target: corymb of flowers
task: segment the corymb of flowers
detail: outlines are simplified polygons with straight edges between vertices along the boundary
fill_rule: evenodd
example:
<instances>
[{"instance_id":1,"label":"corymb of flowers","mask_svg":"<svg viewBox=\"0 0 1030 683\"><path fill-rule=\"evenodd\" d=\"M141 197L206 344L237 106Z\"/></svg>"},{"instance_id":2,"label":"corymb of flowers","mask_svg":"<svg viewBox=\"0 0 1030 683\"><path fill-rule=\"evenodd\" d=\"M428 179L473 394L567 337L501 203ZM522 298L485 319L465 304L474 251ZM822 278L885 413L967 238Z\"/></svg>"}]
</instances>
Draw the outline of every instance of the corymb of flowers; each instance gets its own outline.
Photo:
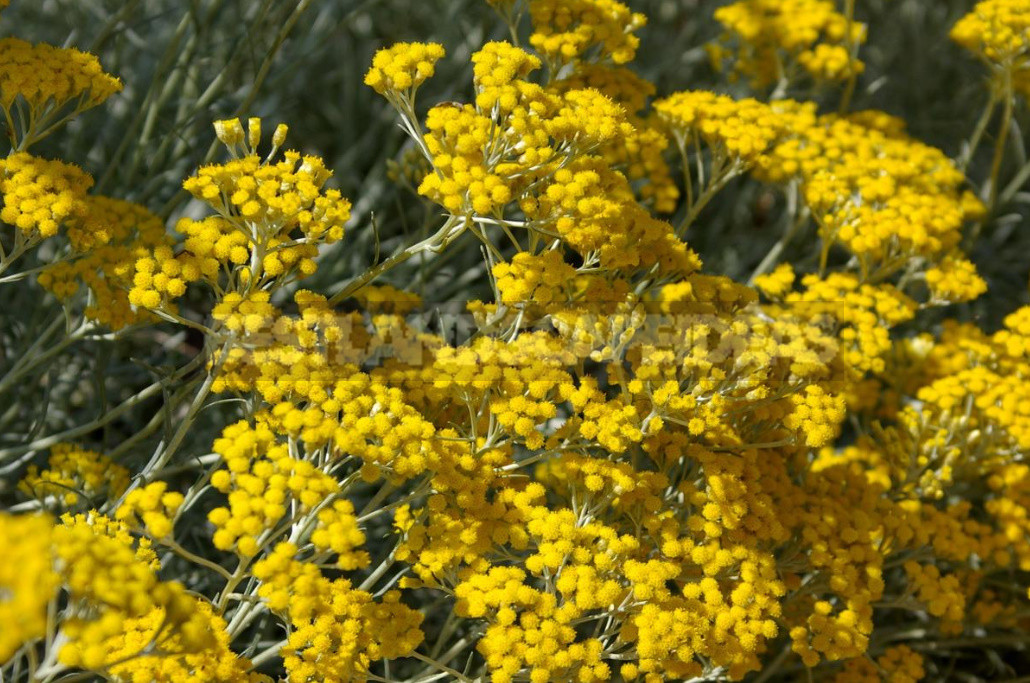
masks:
<instances>
[{"instance_id":1,"label":"corymb of flowers","mask_svg":"<svg viewBox=\"0 0 1030 683\"><path fill-rule=\"evenodd\" d=\"M872 683L1030 681L1030 165L1024 131L1030 124L1030 0L639 0L292 0L285 2L0 0L0 98L7 148L0 160L0 682L523 683L625 681Z\"/></svg>"}]
</instances>

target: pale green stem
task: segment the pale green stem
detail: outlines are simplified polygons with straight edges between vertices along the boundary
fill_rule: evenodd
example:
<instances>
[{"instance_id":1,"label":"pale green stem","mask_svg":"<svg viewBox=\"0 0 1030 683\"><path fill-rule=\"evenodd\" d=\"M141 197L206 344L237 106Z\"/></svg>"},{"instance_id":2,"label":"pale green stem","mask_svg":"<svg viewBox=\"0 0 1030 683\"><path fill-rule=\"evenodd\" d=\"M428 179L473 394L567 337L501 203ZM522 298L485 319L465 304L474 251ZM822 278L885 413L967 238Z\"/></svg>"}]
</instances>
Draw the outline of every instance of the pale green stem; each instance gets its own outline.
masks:
<instances>
[{"instance_id":1,"label":"pale green stem","mask_svg":"<svg viewBox=\"0 0 1030 683\"><path fill-rule=\"evenodd\" d=\"M177 543L172 537L161 539L153 539L158 543L168 548L185 560L206 568L218 574L228 582L233 576L223 567L211 561L197 555L187 550Z\"/></svg>"},{"instance_id":2,"label":"pale green stem","mask_svg":"<svg viewBox=\"0 0 1030 683\"><path fill-rule=\"evenodd\" d=\"M853 39L854 16L855 10L855 0L845 0L845 13L846 23L845 46L848 56L848 64L849 74L845 89L840 102L839 113L843 115L847 113L850 107L857 83L857 71L855 65L857 58L857 45Z\"/></svg>"},{"instance_id":3,"label":"pale green stem","mask_svg":"<svg viewBox=\"0 0 1030 683\"><path fill-rule=\"evenodd\" d=\"M998 194L998 185L1000 177L1000 173L1005 154L1005 149L1007 145L1013 115L1014 97L1011 84L1011 74L1006 76L1003 110L1001 125L996 141L994 155L991 168L990 183L988 201L988 211L992 213L995 211Z\"/></svg>"},{"instance_id":4,"label":"pale green stem","mask_svg":"<svg viewBox=\"0 0 1030 683\"><path fill-rule=\"evenodd\" d=\"M798 201L798 189L796 183L792 183L787 193L788 205L788 225L783 235L766 255L750 276L747 282L748 286L752 286L756 278L772 269L780 257L783 251L796 234L805 221L806 211L799 213L797 209Z\"/></svg>"},{"instance_id":5,"label":"pale green stem","mask_svg":"<svg viewBox=\"0 0 1030 683\"><path fill-rule=\"evenodd\" d=\"M977 240L984 226L996 213L998 204L1000 173L1004 158L1012 120L1014 104L1014 94L1012 88L1011 72L1006 71L1003 93L1004 100L1001 124L995 144L986 202L987 208L985 217L974 225L966 241L967 246L971 248Z\"/></svg>"},{"instance_id":6,"label":"pale green stem","mask_svg":"<svg viewBox=\"0 0 1030 683\"><path fill-rule=\"evenodd\" d=\"M207 398L221 365L227 354L231 342L227 342L222 348L218 357L218 363L210 369L204 382L191 403L177 430L173 435L168 444L160 453L155 455L135 480L127 493L151 478L150 473L161 469L168 463L179 447L192 426L194 420Z\"/></svg>"},{"instance_id":7,"label":"pale green stem","mask_svg":"<svg viewBox=\"0 0 1030 683\"><path fill-rule=\"evenodd\" d=\"M56 444L77 438L109 423L153 396L159 394L162 388L162 382L156 382L107 412L102 416L92 422L16 447L0 450L0 462L29 453L49 448Z\"/></svg>"},{"instance_id":8,"label":"pale green stem","mask_svg":"<svg viewBox=\"0 0 1030 683\"><path fill-rule=\"evenodd\" d=\"M40 348L54 333L58 331L64 322L62 318L56 316L48 326L37 338L0 381L0 394L2 394L12 385L26 373L58 354L79 338L79 332L84 332L82 328L63 338L58 344L39 354Z\"/></svg>"},{"instance_id":9,"label":"pale green stem","mask_svg":"<svg viewBox=\"0 0 1030 683\"><path fill-rule=\"evenodd\" d=\"M992 91L991 96L978 121L963 153L956 163L959 170L964 174L976 151L992 117L997 103L997 95Z\"/></svg>"},{"instance_id":10,"label":"pale green stem","mask_svg":"<svg viewBox=\"0 0 1030 683\"><path fill-rule=\"evenodd\" d=\"M460 672L417 652L413 652L411 656L427 664L432 667L437 669L450 675L456 680L468 683L472 683L472 679L468 678Z\"/></svg>"},{"instance_id":11,"label":"pale green stem","mask_svg":"<svg viewBox=\"0 0 1030 683\"><path fill-rule=\"evenodd\" d=\"M351 281L342 289L329 299L329 304L335 304L348 298L380 276L387 271L406 261L415 255L427 251L433 251L442 249L463 233L468 225L464 220L451 216L439 231L427 239L417 243L397 253L375 266L367 270L361 275Z\"/></svg>"},{"instance_id":12,"label":"pale green stem","mask_svg":"<svg viewBox=\"0 0 1030 683\"><path fill-rule=\"evenodd\" d=\"M676 229L676 234L682 237L696 219L700 213L707 205L731 180L739 175L739 169L735 163L729 167L724 169L720 166L718 176L713 170L713 177L711 183L700 192L695 202L690 206L686 215Z\"/></svg>"},{"instance_id":13,"label":"pale green stem","mask_svg":"<svg viewBox=\"0 0 1030 683\"><path fill-rule=\"evenodd\" d=\"M288 644L288 640L284 639L266 648L261 652L250 658L251 666L251 672L259 667L264 663L278 656L284 646Z\"/></svg>"}]
</instances>

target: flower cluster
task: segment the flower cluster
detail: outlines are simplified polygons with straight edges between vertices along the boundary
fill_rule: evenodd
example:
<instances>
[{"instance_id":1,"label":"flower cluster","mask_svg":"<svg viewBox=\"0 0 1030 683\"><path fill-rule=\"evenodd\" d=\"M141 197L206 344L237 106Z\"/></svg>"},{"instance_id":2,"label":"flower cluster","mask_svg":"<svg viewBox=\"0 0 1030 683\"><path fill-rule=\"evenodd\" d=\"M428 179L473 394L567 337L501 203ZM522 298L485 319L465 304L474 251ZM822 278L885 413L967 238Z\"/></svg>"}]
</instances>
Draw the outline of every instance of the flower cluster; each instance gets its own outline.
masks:
<instances>
[{"instance_id":1,"label":"flower cluster","mask_svg":"<svg viewBox=\"0 0 1030 683\"><path fill-rule=\"evenodd\" d=\"M44 516L11 516L3 513L0 517L0 540L5 558L19 558L18 562L4 562L0 568L0 615L5 626L0 632L0 661L7 661L25 643L44 636L47 628L47 605L55 595L59 579L53 569L51 558L51 542L52 524Z\"/></svg>"},{"instance_id":2,"label":"flower cluster","mask_svg":"<svg viewBox=\"0 0 1030 683\"><path fill-rule=\"evenodd\" d=\"M596 90L564 87L547 89L523 79L541 63L539 59L512 45L491 42L473 56L477 97L474 105L452 103L431 108L427 116L423 148L432 166L417 190L457 216L463 216L463 227L471 223L500 226L513 239L507 216L516 207L531 220L523 225L532 235L557 233L570 247L586 257L593 251L608 267L645 268L659 262L666 269L692 270L696 267L688 250L674 239L671 227L641 210L626 174L612 169L605 157L620 156L636 165L629 177L640 178L655 170L650 197L670 194L654 185L668 186L664 164L632 161L625 150L652 155L663 146L650 135L644 145L652 152L643 152L641 133L626 119L626 110ZM406 117L411 114L404 106L399 109ZM601 193L610 198L602 203Z\"/></svg>"},{"instance_id":3,"label":"flower cluster","mask_svg":"<svg viewBox=\"0 0 1030 683\"><path fill-rule=\"evenodd\" d=\"M3 207L0 211L0 220L17 227L29 242L56 236L60 226L69 220L82 217L86 210L85 203L86 193L93 184L92 178L76 166L59 161L52 161L33 156L25 152L17 152L0 161L0 193L3 199Z\"/></svg>"},{"instance_id":4,"label":"flower cluster","mask_svg":"<svg viewBox=\"0 0 1030 683\"><path fill-rule=\"evenodd\" d=\"M24 151L49 127L12 131L13 151L0 162L0 271L39 242L39 267L0 280L24 283L82 325L52 346L66 319L56 318L0 376L0 395L65 353L80 355L39 384L79 408L122 401L83 427L61 413L33 419L25 435L8 429L17 404L3 412L2 472L19 471L15 512L1 512L0 573L0 679L140 681L520 681L914 681L947 678L962 648L991 646L1022 663L1030 595L1020 580L1030 569L1030 308L1014 308L974 266L980 230L1008 240L994 218L1009 199L1000 155L987 182L975 183L975 148L956 161L905 132L905 121L879 111L853 111L865 27L827 0L739 0L715 11L738 74L775 93L737 98L704 89L662 93L632 68L645 18L616 0L491 0L513 35L469 51L472 80L454 101L416 110L415 98L446 54L437 43L400 43L377 51L364 83L389 101L410 139L391 176L426 203L425 234L333 286L326 248L343 241L352 210L322 158L284 150L286 125L276 127L265 155L260 119L217 121L213 129L228 158L204 164L183 182L185 205L167 204L169 222L132 201L88 194L92 179L77 168ZM115 87L91 58L0 40L0 95L9 111L87 106ZM716 195L739 184L776 212L784 234L763 258L742 247L721 264L749 280L708 270L686 240L706 253L723 224L706 220ZM985 0L954 28L953 37L1014 79L1025 72L1022 6L1013 0ZM454 286L476 292L454 324L425 310L441 281L460 271ZM124 353L156 379L126 398L109 357ZM792 101L801 84L843 88L833 114L819 101ZM943 306L976 301L956 310L969 321L1007 305L995 325L951 320ZM420 295L403 288L400 266L418 260ZM172 371L151 357L169 349L190 357ZM33 86L19 51L46 62ZM140 430L124 435L132 411L152 408ZM988 131L1000 91L994 91L978 134ZM1009 97L998 148L1011 143ZM68 84L49 77L68 61Z\"/></svg>"},{"instance_id":5,"label":"flower cluster","mask_svg":"<svg viewBox=\"0 0 1030 683\"><path fill-rule=\"evenodd\" d=\"M121 89L121 81L103 72L96 56L73 49L58 48L45 44L32 45L18 38L8 37L0 43L0 102L5 110L10 110L15 98L22 96L32 111L41 112L47 106L57 108L75 100L80 109L96 106Z\"/></svg>"},{"instance_id":6,"label":"flower cluster","mask_svg":"<svg viewBox=\"0 0 1030 683\"><path fill-rule=\"evenodd\" d=\"M950 257L946 257L925 272L926 283L934 300L945 302L961 302L974 300L987 291L987 284L979 275L974 264L966 259Z\"/></svg>"},{"instance_id":7,"label":"flower cluster","mask_svg":"<svg viewBox=\"0 0 1030 683\"><path fill-rule=\"evenodd\" d=\"M582 58L592 48L597 47L601 58L610 60L616 64L623 64L632 60L639 45L639 38L634 34L647 23L645 15L633 12L624 4L615 0L574 0L563 2L556 0L532 0L529 5L534 30L530 38L530 44L555 66Z\"/></svg>"},{"instance_id":8,"label":"flower cluster","mask_svg":"<svg viewBox=\"0 0 1030 683\"><path fill-rule=\"evenodd\" d=\"M185 238L183 251L176 253L165 243L136 260L129 302L136 307L174 312L174 301L184 295L188 284L203 281L221 295L230 292L243 295L289 279L313 275L319 244L331 244L341 239L352 205L337 190L324 188L331 174L320 158L287 151L283 160L272 164L271 159L285 140L286 128L281 125L275 132L272 152L263 161L255 151L261 138L260 119L250 119L246 136L239 120L221 121L215 126L223 143L239 157L226 163L205 166L183 184L195 198L208 204L218 214L199 220L183 217L175 227Z\"/></svg>"},{"instance_id":9,"label":"flower cluster","mask_svg":"<svg viewBox=\"0 0 1030 683\"><path fill-rule=\"evenodd\" d=\"M834 114L817 116L813 108L799 103L788 102L775 105L784 130L756 174L761 179L779 183L799 181L803 197L818 226L825 252L838 243L856 256L862 274L885 279L916 258L942 263L930 285L935 294L949 294L963 301L983 289L975 270L958 248L964 223L983 217L983 204L963 188L964 176L944 153L906 136L902 130L904 123L879 112L863 112L845 117Z\"/></svg>"},{"instance_id":10,"label":"flower cluster","mask_svg":"<svg viewBox=\"0 0 1030 683\"><path fill-rule=\"evenodd\" d=\"M64 114L70 104L76 114L98 105L123 88L120 80L104 72L96 56L71 48L61 48L42 43L35 45L15 37L0 39L0 105L10 122L17 116L21 128L8 132L23 148L47 134L58 113ZM21 112L15 102L24 102L28 112Z\"/></svg>"},{"instance_id":11,"label":"flower cluster","mask_svg":"<svg viewBox=\"0 0 1030 683\"><path fill-rule=\"evenodd\" d=\"M63 301L69 301L85 289L89 302L84 312L87 317L115 330L152 318L147 310L134 308L130 300L130 293L137 278L136 263L161 246L168 246L169 240L162 221L144 207L128 201L99 196L90 196L85 199L85 213L68 224L67 236L74 250L84 253L69 261L60 261L46 267L39 276L39 283Z\"/></svg>"},{"instance_id":12,"label":"flower cluster","mask_svg":"<svg viewBox=\"0 0 1030 683\"><path fill-rule=\"evenodd\" d=\"M950 34L951 39L971 52L987 65L995 82L995 97L1013 92L1021 93L1024 97L1030 94L1030 78L1027 71L1030 54L1030 6L1023 0L982 0L955 24Z\"/></svg>"},{"instance_id":13,"label":"flower cluster","mask_svg":"<svg viewBox=\"0 0 1030 683\"><path fill-rule=\"evenodd\" d=\"M549 251L537 256L524 252L517 254L510 263L498 263L493 269L501 302L510 305L532 302L547 304L565 299L562 291L567 282L575 275L575 269L564 262L560 251Z\"/></svg>"},{"instance_id":14,"label":"flower cluster","mask_svg":"<svg viewBox=\"0 0 1030 683\"><path fill-rule=\"evenodd\" d=\"M45 503L52 501L60 507L71 508L85 502L119 498L129 485L129 470L101 454L79 448L72 444L57 444L52 448L47 469L41 471L36 465L30 466L24 477L19 483L19 490Z\"/></svg>"},{"instance_id":15,"label":"flower cluster","mask_svg":"<svg viewBox=\"0 0 1030 683\"><path fill-rule=\"evenodd\" d=\"M340 682L363 680L371 663L380 659L402 657L412 652L424 638L421 629L422 615L401 603L397 591L387 592L377 604L367 592L353 588L347 579L328 580L312 564L296 560L297 546L285 541L254 566L254 574L262 583L258 592L272 610L286 615L293 628L282 654L290 680Z\"/></svg>"},{"instance_id":16,"label":"flower cluster","mask_svg":"<svg viewBox=\"0 0 1030 683\"><path fill-rule=\"evenodd\" d=\"M1030 19L1027 14L1029 8L1025 0L982 0L955 24L949 35L953 40L989 63L1009 69L1018 69L1022 67L1030 46Z\"/></svg>"},{"instance_id":17,"label":"flower cluster","mask_svg":"<svg viewBox=\"0 0 1030 683\"><path fill-rule=\"evenodd\" d=\"M157 561L146 543L135 543L125 528L108 518L93 513L76 516L66 515L58 524L43 516L16 517L0 516L6 551L36 565L22 565L11 576L0 575L6 598L0 603L9 626L0 640L5 649L0 652L6 659L17 647L48 635L48 606L62 594L69 603L72 615L61 622L63 644L55 654L63 667L82 668L99 672L122 665L121 671L151 676L164 667L185 667L185 671L196 671L219 645L218 624L209 607L188 594L180 583L160 581L156 573ZM246 663L229 650L221 637L220 667L246 672ZM171 658L142 658L125 665L125 661L156 647L163 649ZM183 680L206 680L202 676ZM194 658L182 663L179 657Z\"/></svg>"},{"instance_id":18,"label":"flower cluster","mask_svg":"<svg viewBox=\"0 0 1030 683\"><path fill-rule=\"evenodd\" d=\"M610 165L620 170L633 184L640 199L659 213L673 213L679 193L664 155L668 142L647 109L647 99L655 93L656 88L626 65L634 56L623 49L624 58L615 59L603 43L585 46L570 63L565 59L558 59L565 64L559 69L552 62L551 85L560 92L589 89L602 93L623 108L630 127L623 127L620 135L602 145L599 151ZM566 15L563 11L554 11L549 3L533 3L530 8L535 27L541 27L534 35L545 34L553 41L555 31L567 30ZM643 17L629 12L627 7L619 3L596 3L594 10L608 12L607 17L628 22L625 30L634 30L643 25ZM577 30L577 35L587 40L587 26L596 20L591 14L583 14L583 24ZM603 42L606 33L599 31L592 36L593 43ZM586 3L576 8L564 2L562 9L582 9ZM636 49L634 39L630 36L629 43Z\"/></svg>"},{"instance_id":19,"label":"flower cluster","mask_svg":"<svg viewBox=\"0 0 1030 683\"><path fill-rule=\"evenodd\" d=\"M216 547L225 550L236 548L242 555L250 557L257 554L264 533L270 530L295 507L300 514L313 510L338 490L338 482L313 466L309 461L292 458L286 445L274 443L275 436L267 425L261 424L252 429L245 421L227 427L222 437L215 445L215 449L225 460L226 468L217 470L212 475L212 486L228 496L229 507L214 508L207 517L217 527L212 540Z\"/></svg>"},{"instance_id":20,"label":"flower cluster","mask_svg":"<svg viewBox=\"0 0 1030 683\"><path fill-rule=\"evenodd\" d=\"M749 78L754 88L760 88L797 77L799 71L818 82L843 80L863 71L864 65L852 53L866 38L866 27L837 12L836 3L826 0L742 0L717 9L714 15L726 30L719 44L712 46L711 53L717 65L721 66L725 57L731 58L734 73Z\"/></svg>"},{"instance_id":21,"label":"flower cluster","mask_svg":"<svg viewBox=\"0 0 1030 683\"><path fill-rule=\"evenodd\" d=\"M274 164L262 162L256 154L257 142L260 138L260 120L252 119L250 124L252 132L247 156L222 164L203 167L184 183L184 188L196 198L205 202L236 228L241 228L256 248L278 246L267 242L276 239L280 244L298 230L308 241L321 240L331 244L342 238L344 225L350 216L350 203L341 197L339 191L323 188L331 173L317 157L302 157L298 152L286 151L284 160ZM231 131L222 134L228 141L242 136L242 127L238 120L220 123ZM285 131L277 131L277 141L285 137Z\"/></svg>"},{"instance_id":22,"label":"flower cluster","mask_svg":"<svg viewBox=\"0 0 1030 683\"><path fill-rule=\"evenodd\" d=\"M142 654L158 640L166 622L166 610L157 608L138 618L124 622L124 632L112 636L106 645L109 649L110 673L120 679L136 681L168 680L189 683L202 683L206 681L238 681L246 683L270 683L270 678L254 671L247 660L236 655L231 649L224 619L214 613L212 605L198 599L190 608L196 617L192 623L193 628L205 629L214 635L203 647L196 647L190 636L179 632L160 639L160 653Z\"/></svg>"},{"instance_id":23,"label":"flower cluster","mask_svg":"<svg viewBox=\"0 0 1030 683\"><path fill-rule=\"evenodd\" d=\"M445 54L443 46L435 43L397 43L386 49L378 51L373 59L372 67L365 76L365 84L373 88L382 95L390 91L405 92L414 91L427 79L435 74L435 65Z\"/></svg>"},{"instance_id":24,"label":"flower cluster","mask_svg":"<svg viewBox=\"0 0 1030 683\"><path fill-rule=\"evenodd\" d=\"M893 683L916 683L924 678L926 672L923 665L923 657L906 645L888 648L884 654L874 660L859 658L849 660L840 672L832 680L836 683L873 683L884 680L884 676Z\"/></svg>"},{"instance_id":25,"label":"flower cluster","mask_svg":"<svg viewBox=\"0 0 1030 683\"><path fill-rule=\"evenodd\" d=\"M736 101L729 97L703 91L679 93L655 103L655 109L678 139L689 139L693 135L698 135L714 150L740 164L748 166L762 163L765 154L784 131L781 119L770 106L753 99Z\"/></svg>"},{"instance_id":26,"label":"flower cluster","mask_svg":"<svg viewBox=\"0 0 1030 683\"><path fill-rule=\"evenodd\" d=\"M172 535L175 514L185 499L181 493L168 491L166 482L155 482L144 487L131 490L115 513L115 519L130 526L143 526L149 534L157 539Z\"/></svg>"}]
</instances>

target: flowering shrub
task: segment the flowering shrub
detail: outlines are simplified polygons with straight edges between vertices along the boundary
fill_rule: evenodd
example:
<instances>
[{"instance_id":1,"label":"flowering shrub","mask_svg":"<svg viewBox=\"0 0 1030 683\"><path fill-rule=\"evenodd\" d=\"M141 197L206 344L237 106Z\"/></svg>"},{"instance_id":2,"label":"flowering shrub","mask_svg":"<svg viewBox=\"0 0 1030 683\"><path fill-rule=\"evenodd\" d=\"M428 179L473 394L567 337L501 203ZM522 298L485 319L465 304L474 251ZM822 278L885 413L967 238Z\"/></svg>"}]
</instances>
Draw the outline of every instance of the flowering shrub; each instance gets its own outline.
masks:
<instances>
[{"instance_id":1,"label":"flowering shrub","mask_svg":"<svg viewBox=\"0 0 1030 683\"><path fill-rule=\"evenodd\" d=\"M7 301L0 336L0 679L31 682L114 681L835 681L991 680L1030 672L1030 318L1023 251L1018 296L1003 293L982 244L1000 244L1026 224L1014 209L1030 170L1019 131L1030 81L1030 1L982 0L952 26L956 59L979 59L986 106L956 157L907 130L905 119L866 106L870 63L859 52L877 39L852 0L740 0L713 11L719 28L706 50L723 87L662 89L634 65L648 37L647 16L616 0L489 0L491 31L466 56L442 42L395 42L376 51L363 80L409 139L399 150L376 149L401 201L425 212L423 226L384 257L372 199L342 191L326 159L294 148L287 126L240 115L214 120L177 199L148 208L145 198L169 181L157 168L144 189L112 186L106 168L126 151L83 159L100 177L54 155L86 109L117 105L123 85L94 54L11 38L0 39L0 95L10 147L0 164L0 291ZM745 270L707 266L714 207L741 204L757 192L770 199L780 233ZM454 61L466 69L450 100L426 94ZM289 7L276 46L311 3ZM971 315L979 300L1003 311L996 321Z\"/></svg>"}]
</instances>

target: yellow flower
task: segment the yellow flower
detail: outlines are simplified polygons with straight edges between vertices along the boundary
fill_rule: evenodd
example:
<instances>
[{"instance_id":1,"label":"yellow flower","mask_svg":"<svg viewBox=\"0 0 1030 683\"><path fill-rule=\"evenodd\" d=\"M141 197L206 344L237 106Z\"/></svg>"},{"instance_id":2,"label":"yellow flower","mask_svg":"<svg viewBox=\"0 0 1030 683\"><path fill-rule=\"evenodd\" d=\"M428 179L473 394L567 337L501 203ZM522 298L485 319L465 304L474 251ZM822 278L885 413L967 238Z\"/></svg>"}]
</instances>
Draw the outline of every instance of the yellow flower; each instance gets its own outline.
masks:
<instances>
[{"instance_id":1,"label":"yellow flower","mask_svg":"<svg viewBox=\"0 0 1030 683\"><path fill-rule=\"evenodd\" d=\"M536 0L528 4L534 28L529 43L550 61L559 64L585 58L592 48L597 48L599 58L610 58L615 64L622 64L633 60L640 39L634 34L647 23L645 15L633 12L624 4L615 0Z\"/></svg>"},{"instance_id":2,"label":"yellow flower","mask_svg":"<svg viewBox=\"0 0 1030 683\"><path fill-rule=\"evenodd\" d=\"M175 227L185 236L183 250L176 254L170 244L162 244L135 259L133 285L128 295L129 304L138 308L175 310L173 302L184 295L188 284L204 280L218 292L257 291L269 283L285 281L292 276L305 277L317 272L318 244L332 244L343 238L345 223L349 220L351 205L337 190L324 188L332 173L320 158L287 151L282 161L271 162L285 139L286 126L279 126L273 135L273 151L263 160L255 152L261 137L261 120L249 119L246 135L240 121L219 121L215 132L236 158L226 163L204 166L182 184L193 196L207 204L219 214L199 220L183 217ZM219 315L228 314L223 305ZM239 301L231 298L226 305Z\"/></svg>"},{"instance_id":3,"label":"yellow flower","mask_svg":"<svg viewBox=\"0 0 1030 683\"><path fill-rule=\"evenodd\" d=\"M788 263L783 263L771 272L755 278L754 285L767 296L773 299L777 299L782 297L791 290L795 279L795 274L792 266Z\"/></svg>"},{"instance_id":4,"label":"yellow flower","mask_svg":"<svg viewBox=\"0 0 1030 683\"><path fill-rule=\"evenodd\" d=\"M25 152L17 152L0 161L0 194L3 198L3 207L0 211L0 220L18 228L30 243L54 236L65 222L82 217L86 212L86 193L93 184L92 178L76 166L58 161L52 161L33 156Z\"/></svg>"},{"instance_id":5,"label":"yellow flower","mask_svg":"<svg viewBox=\"0 0 1030 683\"><path fill-rule=\"evenodd\" d=\"M785 123L772 107L753 99L735 100L729 97L703 91L689 91L675 94L655 103L655 109L673 134L689 140L691 134L696 133L713 149L744 165L769 164L765 154L785 130Z\"/></svg>"},{"instance_id":6,"label":"yellow flower","mask_svg":"<svg viewBox=\"0 0 1030 683\"><path fill-rule=\"evenodd\" d=\"M968 260L960 258L946 257L936 265L925 272L926 281L934 298L945 302L963 302L975 299L987 291L987 284L977 273L975 265Z\"/></svg>"},{"instance_id":7,"label":"yellow flower","mask_svg":"<svg viewBox=\"0 0 1030 683\"><path fill-rule=\"evenodd\" d=\"M30 467L18 486L23 493L44 502L52 498L57 500L61 506L72 507L82 502L97 504L107 498L118 499L129 485L129 470L97 452L80 449L71 444L57 444L51 450L48 469L41 471L36 465ZM81 495L86 501L80 500Z\"/></svg>"},{"instance_id":8,"label":"yellow flower","mask_svg":"<svg viewBox=\"0 0 1030 683\"><path fill-rule=\"evenodd\" d=\"M291 633L281 652L290 680L335 683L364 679L371 662L407 656L422 642L423 635L420 629L422 614L401 603L399 591L389 591L376 603L369 593L352 588L351 583L344 579L328 580L313 564L293 559L298 549L291 543L280 543L270 555L254 565L254 576L262 582L257 592L274 612L284 614L292 626Z\"/></svg>"},{"instance_id":9,"label":"yellow flower","mask_svg":"<svg viewBox=\"0 0 1030 683\"><path fill-rule=\"evenodd\" d=\"M375 54L371 67L365 77L365 84L371 87L381 94L393 92L407 95L414 92L424 81L434 75L436 62L446 55L443 46L436 43L405 43L401 42L380 50Z\"/></svg>"},{"instance_id":10,"label":"yellow flower","mask_svg":"<svg viewBox=\"0 0 1030 683\"><path fill-rule=\"evenodd\" d=\"M1030 50L1030 5L1024 0L981 0L955 24L950 33L953 40L986 61L1005 69L1019 69Z\"/></svg>"},{"instance_id":11,"label":"yellow flower","mask_svg":"<svg viewBox=\"0 0 1030 683\"><path fill-rule=\"evenodd\" d=\"M177 492L168 492L166 482L154 482L146 486L135 489L128 494L115 513L116 519L131 526L143 526L151 536L158 539L171 536L173 531L173 523L178 509L184 501L183 495Z\"/></svg>"},{"instance_id":12,"label":"yellow flower","mask_svg":"<svg viewBox=\"0 0 1030 683\"><path fill-rule=\"evenodd\" d=\"M863 71L864 65L849 54L849 50L862 43L866 37L865 26L854 21L849 25L847 18L837 11L836 4L828 0L743 0L718 8L713 15L727 30L718 43L709 49L717 67L721 67L725 56L732 56L733 74L750 78L753 87L760 88L773 84L780 78L790 78L798 66L817 82L843 80Z\"/></svg>"},{"instance_id":13,"label":"yellow flower","mask_svg":"<svg viewBox=\"0 0 1030 683\"><path fill-rule=\"evenodd\" d=\"M98 105L123 88L118 79L105 73L94 55L70 48L60 48L45 44L34 45L14 37L0 39L0 104L10 117L20 115L14 101L19 98L28 105L28 120L19 120L20 129L9 133L17 135L22 144L34 142L51 130L49 126L58 114L65 114L67 105L72 105L74 114Z\"/></svg>"},{"instance_id":14,"label":"yellow flower","mask_svg":"<svg viewBox=\"0 0 1030 683\"><path fill-rule=\"evenodd\" d=\"M59 579L55 572L53 551L51 546L52 522L49 518L41 515L16 516L0 512L0 553L8 560L0 564L0 619L4 625L0 632L0 662L7 662L19 647L46 634L47 618L47 605L56 597Z\"/></svg>"}]
</instances>

